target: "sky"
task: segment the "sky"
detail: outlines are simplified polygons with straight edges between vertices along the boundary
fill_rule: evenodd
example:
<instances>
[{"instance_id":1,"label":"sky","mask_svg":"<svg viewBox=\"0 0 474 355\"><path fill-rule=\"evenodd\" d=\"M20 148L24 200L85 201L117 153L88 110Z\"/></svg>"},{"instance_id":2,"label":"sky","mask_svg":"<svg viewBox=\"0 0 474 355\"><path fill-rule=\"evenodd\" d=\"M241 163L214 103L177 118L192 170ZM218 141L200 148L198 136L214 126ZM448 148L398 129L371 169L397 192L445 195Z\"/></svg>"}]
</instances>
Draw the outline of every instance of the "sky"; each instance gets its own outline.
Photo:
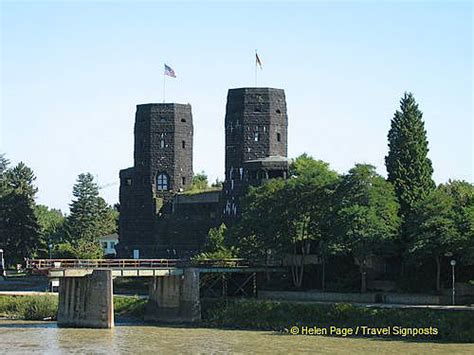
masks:
<instances>
[{"instance_id":1,"label":"sky","mask_svg":"<svg viewBox=\"0 0 474 355\"><path fill-rule=\"evenodd\" d=\"M72 196L72 187L80 173L90 172L97 178L102 196L111 204L118 202L119 170L133 165L133 130L136 105L163 101L163 62L175 69L177 79L166 78L166 102L191 103L194 123L194 172L207 172L210 181L224 177L224 120L227 89L254 86L255 49L263 62L263 70L258 72L258 86L285 89L289 121L288 156L295 157L305 152L329 163L334 170L344 174L356 163L374 164L379 173L386 176L384 158L387 153L387 135L393 115L404 92L413 92L423 114L436 183L442 183L450 179L462 179L473 182L473 2L384 1L282 2L261 1L219 2L106 1L2 1L1 5L1 92L0 149L14 165L21 160L35 171L38 189L37 202L67 212Z\"/></svg>"}]
</instances>

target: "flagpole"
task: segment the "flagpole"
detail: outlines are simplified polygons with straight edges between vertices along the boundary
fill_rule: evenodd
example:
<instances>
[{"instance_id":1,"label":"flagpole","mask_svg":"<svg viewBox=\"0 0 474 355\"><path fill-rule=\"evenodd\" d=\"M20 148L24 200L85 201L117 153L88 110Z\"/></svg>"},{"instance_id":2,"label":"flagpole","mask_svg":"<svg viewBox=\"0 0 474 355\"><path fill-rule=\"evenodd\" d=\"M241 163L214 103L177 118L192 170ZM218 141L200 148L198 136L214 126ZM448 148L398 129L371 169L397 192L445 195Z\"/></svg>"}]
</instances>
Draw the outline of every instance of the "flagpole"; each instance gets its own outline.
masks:
<instances>
[{"instance_id":1,"label":"flagpole","mask_svg":"<svg viewBox=\"0 0 474 355\"><path fill-rule=\"evenodd\" d=\"M163 72L163 103L165 103L165 79L166 77L165 72Z\"/></svg>"},{"instance_id":2,"label":"flagpole","mask_svg":"<svg viewBox=\"0 0 474 355\"><path fill-rule=\"evenodd\" d=\"M257 59L256 61L257 55L257 50L255 50L255 87L257 87Z\"/></svg>"}]
</instances>

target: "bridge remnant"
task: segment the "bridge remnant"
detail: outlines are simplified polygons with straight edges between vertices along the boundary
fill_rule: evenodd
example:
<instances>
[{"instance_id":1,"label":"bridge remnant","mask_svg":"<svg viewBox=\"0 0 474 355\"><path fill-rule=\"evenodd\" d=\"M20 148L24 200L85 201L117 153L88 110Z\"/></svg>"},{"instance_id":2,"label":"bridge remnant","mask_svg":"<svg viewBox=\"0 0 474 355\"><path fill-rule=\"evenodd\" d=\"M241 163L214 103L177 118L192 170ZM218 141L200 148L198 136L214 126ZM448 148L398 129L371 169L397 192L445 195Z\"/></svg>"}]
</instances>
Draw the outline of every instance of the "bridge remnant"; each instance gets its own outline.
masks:
<instances>
[{"instance_id":1,"label":"bridge remnant","mask_svg":"<svg viewBox=\"0 0 474 355\"><path fill-rule=\"evenodd\" d=\"M70 276L61 278L59 291L58 326L69 327L108 328L112 328L114 323L113 289L112 274L112 270L95 270L90 274L86 275L77 272L77 276Z\"/></svg>"},{"instance_id":2,"label":"bridge remnant","mask_svg":"<svg viewBox=\"0 0 474 355\"><path fill-rule=\"evenodd\" d=\"M201 313L199 287L199 269L195 268L185 268L182 276L154 277L150 285L149 300L145 320L150 321L181 322L193 322L201 320Z\"/></svg>"}]
</instances>

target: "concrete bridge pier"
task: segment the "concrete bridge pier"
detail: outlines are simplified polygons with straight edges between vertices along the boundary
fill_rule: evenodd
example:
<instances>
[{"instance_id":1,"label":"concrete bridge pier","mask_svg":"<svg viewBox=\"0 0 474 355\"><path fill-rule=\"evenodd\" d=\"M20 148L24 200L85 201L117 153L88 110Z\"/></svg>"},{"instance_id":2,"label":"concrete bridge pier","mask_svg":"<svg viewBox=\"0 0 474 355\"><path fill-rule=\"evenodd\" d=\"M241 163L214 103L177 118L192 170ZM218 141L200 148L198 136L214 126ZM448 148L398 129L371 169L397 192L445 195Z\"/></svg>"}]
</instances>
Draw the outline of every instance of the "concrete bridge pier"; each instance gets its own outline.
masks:
<instances>
[{"instance_id":1,"label":"concrete bridge pier","mask_svg":"<svg viewBox=\"0 0 474 355\"><path fill-rule=\"evenodd\" d=\"M61 277L60 282L59 291L58 326L65 327L109 328L114 326L113 286L112 270L95 270L90 274L67 277Z\"/></svg>"},{"instance_id":2,"label":"concrete bridge pier","mask_svg":"<svg viewBox=\"0 0 474 355\"><path fill-rule=\"evenodd\" d=\"M150 285L149 299L145 319L147 321L180 322L195 322L201 320L201 313L199 289L199 269L195 268L185 268L182 275L174 275L159 277L154 277Z\"/></svg>"}]
</instances>

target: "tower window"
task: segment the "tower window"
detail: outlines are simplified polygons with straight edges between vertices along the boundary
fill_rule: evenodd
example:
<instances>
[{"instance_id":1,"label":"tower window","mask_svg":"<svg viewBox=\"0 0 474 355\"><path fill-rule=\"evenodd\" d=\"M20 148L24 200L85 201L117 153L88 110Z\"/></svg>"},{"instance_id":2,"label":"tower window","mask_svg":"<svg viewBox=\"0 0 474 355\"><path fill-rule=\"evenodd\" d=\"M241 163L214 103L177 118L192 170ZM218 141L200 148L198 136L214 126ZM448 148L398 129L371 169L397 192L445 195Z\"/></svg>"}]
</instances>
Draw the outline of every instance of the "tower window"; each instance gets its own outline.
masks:
<instances>
[{"instance_id":1,"label":"tower window","mask_svg":"<svg viewBox=\"0 0 474 355\"><path fill-rule=\"evenodd\" d=\"M276 111L277 114L281 114L281 112L278 108Z\"/></svg>"},{"instance_id":2,"label":"tower window","mask_svg":"<svg viewBox=\"0 0 474 355\"><path fill-rule=\"evenodd\" d=\"M185 149L186 147L186 141L183 140L182 143L182 148Z\"/></svg>"},{"instance_id":3,"label":"tower window","mask_svg":"<svg viewBox=\"0 0 474 355\"><path fill-rule=\"evenodd\" d=\"M133 185L132 184L132 179L130 178L126 178L125 180L125 184L129 186Z\"/></svg>"},{"instance_id":4,"label":"tower window","mask_svg":"<svg viewBox=\"0 0 474 355\"><path fill-rule=\"evenodd\" d=\"M157 176L157 190L160 191L167 191L169 188L168 181L168 177L166 173L162 173Z\"/></svg>"},{"instance_id":5,"label":"tower window","mask_svg":"<svg viewBox=\"0 0 474 355\"><path fill-rule=\"evenodd\" d=\"M187 121L185 120L187 119L183 118L182 117L181 122L185 123Z\"/></svg>"},{"instance_id":6,"label":"tower window","mask_svg":"<svg viewBox=\"0 0 474 355\"><path fill-rule=\"evenodd\" d=\"M165 146L164 134L162 132L160 135L160 148L164 148Z\"/></svg>"},{"instance_id":7,"label":"tower window","mask_svg":"<svg viewBox=\"0 0 474 355\"><path fill-rule=\"evenodd\" d=\"M254 132L254 141L259 141L260 139L260 137L259 132Z\"/></svg>"},{"instance_id":8,"label":"tower window","mask_svg":"<svg viewBox=\"0 0 474 355\"><path fill-rule=\"evenodd\" d=\"M186 183L186 178L184 177L181 178L182 182L182 185L185 185Z\"/></svg>"},{"instance_id":9,"label":"tower window","mask_svg":"<svg viewBox=\"0 0 474 355\"><path fill-rule=\"evenodd\" d=\"M277 133L277 141L280 142L281 140L281 134L279 133Z\"/></svg>"}]
</instances>

